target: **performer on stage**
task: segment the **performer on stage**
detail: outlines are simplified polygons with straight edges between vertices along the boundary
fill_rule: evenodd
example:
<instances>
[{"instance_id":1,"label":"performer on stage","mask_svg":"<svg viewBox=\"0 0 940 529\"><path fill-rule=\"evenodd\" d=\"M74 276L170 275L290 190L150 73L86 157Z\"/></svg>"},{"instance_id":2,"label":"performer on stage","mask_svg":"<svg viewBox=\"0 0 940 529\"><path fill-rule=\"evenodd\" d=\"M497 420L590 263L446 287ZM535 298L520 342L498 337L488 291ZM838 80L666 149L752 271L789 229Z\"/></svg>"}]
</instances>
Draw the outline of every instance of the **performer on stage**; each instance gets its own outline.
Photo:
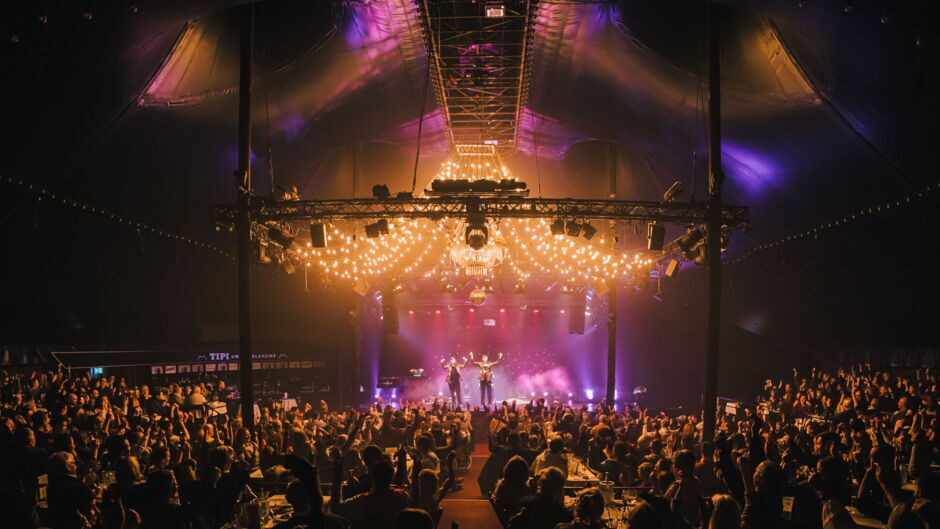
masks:
<instances>
[{"instance_id":1,"label":"performer on stage","mask_svg":"<svg viewBox=\"0 0 940 529\"><path fill-rule=\"evenodd\" d=\"M442 358L441 363L442 368L447 372L446 378L450 391L452 400L455 406L462 404L461 385L461 378L460 369L466 367L467 359L463 357L463 362L458 364L456 358L452 356L448 363Z\"/></svg>"},{"instance_id":2,"label":"performer on stage","mask_svg":"<svg viewBox=\"0 0 940 529\"><path fill-rule=\"evenodd\" d=\"M470 356L471 363L480 368L479 379L480 385L481 401L484 406L492 403L493 399L493 369L501 360L504 354L500 353L498 359L492 362L489 361L488 355L483 354L480 361L475 361L471 351Z\"/></svg>"}]
</instances>

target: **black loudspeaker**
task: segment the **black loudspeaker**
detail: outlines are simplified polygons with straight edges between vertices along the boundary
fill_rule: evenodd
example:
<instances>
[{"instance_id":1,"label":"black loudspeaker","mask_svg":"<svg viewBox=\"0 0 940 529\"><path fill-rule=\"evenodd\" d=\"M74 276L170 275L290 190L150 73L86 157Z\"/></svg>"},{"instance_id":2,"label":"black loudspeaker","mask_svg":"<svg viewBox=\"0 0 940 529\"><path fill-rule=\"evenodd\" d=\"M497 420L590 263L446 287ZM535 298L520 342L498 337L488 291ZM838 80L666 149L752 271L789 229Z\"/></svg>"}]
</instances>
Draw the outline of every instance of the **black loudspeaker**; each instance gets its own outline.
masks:
<instances>
[{"instance_id":1,"label":"black loudspeaker","mask_svg":"<svg viewBox=\"0 0 940 529\"><path fill-rule=\"evenodd\" d=\"M573 299L569 307L569 326L568 330L569 334L584 334L585 326L585 312L586 308L584 295L580 295L573 296Z\"/></svg>"},{"instance_id":2,"label":"black loudspeaker","mask_svg":"<svg viewBox=\"0 0 940 529\"><path fill-rule=\"evenodd\" d=\"M679 271L680 267L680 262L672 258L667 264L665 271L665 275L670 278L675 277Z\"/></svg>"},{"instance_id":3,"label":"black loudspeaker","mask_svg":"<svg viewBox=\"0 0 940 529\"><path fill-rule=\"evenodd\" d=\"M665 226L650 223L648 226L648 249L654 251L663 251L665 235Z\"/></svg>"},{"instance_id":4,"label":"black loudspeaker","mask_svg":"<svg viewBox=\"0 0 940 529\"><path fill-rule=\"evenodd\" d=\"M326 225L319 223L312 223L310 226L311 246L314 248L325 248L327 245Z\"/></svg>"},{"instance_id":5,"label":"black loudspeaker","mask_svg":"<svg viewBox=\"0 0 940 529\"><path fill-rule=\"evenodd\" d=\"M387 334L398 334L399 330L399 324L398 311L396 299L396 295L391 288L383 289L382 304L382 322L383 332Z\"/></svg>"}]
</instances>

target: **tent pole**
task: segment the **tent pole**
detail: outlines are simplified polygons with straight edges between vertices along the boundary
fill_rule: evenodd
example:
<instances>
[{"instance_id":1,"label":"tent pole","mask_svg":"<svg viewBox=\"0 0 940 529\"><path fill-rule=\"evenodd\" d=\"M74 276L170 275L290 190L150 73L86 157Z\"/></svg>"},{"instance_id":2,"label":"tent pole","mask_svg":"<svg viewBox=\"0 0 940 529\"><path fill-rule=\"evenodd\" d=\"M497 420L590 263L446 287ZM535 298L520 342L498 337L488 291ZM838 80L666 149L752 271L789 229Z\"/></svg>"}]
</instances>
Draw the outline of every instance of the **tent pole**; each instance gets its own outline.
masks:
<instances>
[{"instance_id":1,"label":"tent pole","mask_svg":"<svg viewBox=\"0 0 940 529\"><path fill-rule=\"evenodd\" d=\"M618 281L612 278L608 283L607 303L608 307L608 319L607 323L608 337L607 366L606 401L609 406L615 407L616 387L616 346L617 324L617 289Z\"/></svg>"},{"instance_id":2,"label":"tent pole","mask_svg":"<svg viewBox=\"0 0 940 529\"><path fill-rule=\"evenodd\" d=\"M718 392L719 348L721 297L721 257L720 245L721 231L722 187L724 176L721 166L720 56L720 21L717 11L717 6L710 1L707 5L709 74L708 122L709 126L709 154L708 158L709 190L706 226L706 256L708 276L708 296L707 339L705 365L705 381L703 400L703 440L713 440L716 426L716 405Z\"/></svg>"},{"instance_id":3,"label":"tent pole","mask_svg":"<svg viewBox=\"0 0 940 529\"><path fill-rule=\"evenodd\" d=\"M238 280L238 314L241 414L244 426L254 433L254 406L252 364L251 313L250 309L251 225L250 201L251 197L251 169L250 165L251 143L251 101L253 22L254 7L252 3L240 7L240 69L238 111L238 169L236 173L236 183L238 198L237 220L238 264L237 268Z\"/></svg>"}]
</instances>

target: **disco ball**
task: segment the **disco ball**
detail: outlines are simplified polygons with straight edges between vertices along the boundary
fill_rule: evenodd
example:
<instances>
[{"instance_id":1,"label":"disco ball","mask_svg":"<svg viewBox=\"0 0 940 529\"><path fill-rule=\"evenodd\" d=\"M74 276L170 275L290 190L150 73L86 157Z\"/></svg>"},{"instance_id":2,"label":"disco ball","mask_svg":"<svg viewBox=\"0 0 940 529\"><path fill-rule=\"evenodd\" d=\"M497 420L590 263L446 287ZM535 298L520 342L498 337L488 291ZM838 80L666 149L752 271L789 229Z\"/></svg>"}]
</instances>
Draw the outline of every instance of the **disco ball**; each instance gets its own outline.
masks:
<instances>
[{"instance_id":1,"label":"disco ball","mask_svg":"<svg viewBox=\"0 0 940 529\"><path fill-rule=\"evenodd\" d=\"M485 303L487 297L486 293L483 289L477 288L470 292L469 300L474 306L479 306Z\"/></svg>"}]
</instances>

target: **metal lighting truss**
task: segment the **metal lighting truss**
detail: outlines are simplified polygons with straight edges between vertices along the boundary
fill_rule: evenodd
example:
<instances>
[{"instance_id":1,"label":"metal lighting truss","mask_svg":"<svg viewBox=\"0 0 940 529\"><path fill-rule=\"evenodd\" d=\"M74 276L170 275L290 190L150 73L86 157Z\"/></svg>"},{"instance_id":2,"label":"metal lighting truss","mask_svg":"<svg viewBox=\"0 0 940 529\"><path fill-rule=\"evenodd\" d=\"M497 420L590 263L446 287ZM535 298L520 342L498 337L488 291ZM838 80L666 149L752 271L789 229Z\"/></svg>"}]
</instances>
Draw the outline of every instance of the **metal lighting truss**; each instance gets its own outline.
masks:
<instances>
[{"instance_id":1,"label":"metal lighting truss","mask_svg":"<svg viewBox=\"0 0 940 529\"><path fill-rule=\"evenodd\" d=\"M517 129L526 101L535 4L537 0L472 1L462 0L421 0L422 20L428 43L435 91L450 133L452 144L492 144L502 151L512 151L515 147Z\"/></svg>"},{"instance_id":2,"label":"metal lighting truss","mask_svg":"<svg viewBox=\"0 0 940 529\"><path fill-rule=\"evenodd\" d=\"M255 223L327 220L360 220L401 218L440 220L446 218L465 218L470 214L481 214L490 219L513 218L559 218L584 220L636 221L700 224L705 223L707 207L705 201L689 202L668 202L613 200L552 199L487 196L478 193L473 196L460 196L425 198L391 198L384 200L367 198L327 200L276 201L259 197L252 198L251 215ZM722 224L733 227L748 223L748 208L743 206L724 205L722 209ZM220 226L230 226L235 222L235 206L223 205L213 207L216 221Z\"/></svg>"}]
</instances>

